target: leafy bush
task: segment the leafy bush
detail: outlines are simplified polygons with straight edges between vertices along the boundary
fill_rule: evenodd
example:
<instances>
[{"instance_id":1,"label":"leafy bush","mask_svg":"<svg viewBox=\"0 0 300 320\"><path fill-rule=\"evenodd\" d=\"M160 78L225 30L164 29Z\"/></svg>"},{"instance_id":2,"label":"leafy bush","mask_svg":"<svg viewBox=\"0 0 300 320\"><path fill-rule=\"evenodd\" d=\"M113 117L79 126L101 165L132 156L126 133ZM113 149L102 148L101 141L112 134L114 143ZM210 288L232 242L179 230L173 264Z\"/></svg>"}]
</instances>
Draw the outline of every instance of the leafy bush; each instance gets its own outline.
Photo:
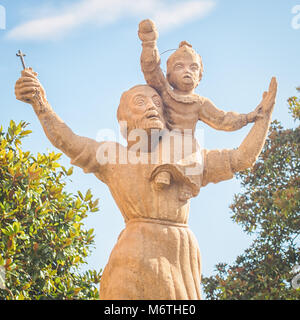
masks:
<instances>
[{"instance_id":1,"label":"leafy bush","mask_svg":"<svg viewBox=\"0 0 300 320\"><path fill-rule=\"evenodd\" d=\"M300 126L293 129L284 129L276 119L271 126L268 138L261 154L253 169L238 173L237 177L241 182L243 191L234 197L234 202L231 206L233 213L232 219L243 227L244 231L250 234L256 234L256 238L248 249L231 265L221 263L216 266L217 274L208 278L203 278L204 291L208 299L218 299L222 300L233 299L291 299L296 300L300 299L300 289L293 288L291 281L295 276L292 271L300 262L299 234L300 230ZM292 97L288 101L290 111L295 121L300 120L300 98Z\"/></svg>"},{"instance_id":2,"label":"leafy bush","mask_svg":"<svg viewBox=\"0 0 300 320\"><path fill-rule=\"evenodd\" d=\"M78 272L80 267L84 263L94 243L94 236L93 229L85 230L82 220L86 217L88 212L98 211L98 200L94 200L90 190L84 195L78 190L78 196L65 192L66 178L72 174L73 168L67 170L57 162L61 155L52 152L47 155L38 153L35 158L29 151L23 152L21 148L21 140L32 132L25 129L27 125L24 121L16 125L12 120L6 132L0 127L0 266L5 273L5 288L0 289L0 299L98 299L97 285L100 280L100 272L90 270L82 274Z\"/></svg>"}]
</instances>

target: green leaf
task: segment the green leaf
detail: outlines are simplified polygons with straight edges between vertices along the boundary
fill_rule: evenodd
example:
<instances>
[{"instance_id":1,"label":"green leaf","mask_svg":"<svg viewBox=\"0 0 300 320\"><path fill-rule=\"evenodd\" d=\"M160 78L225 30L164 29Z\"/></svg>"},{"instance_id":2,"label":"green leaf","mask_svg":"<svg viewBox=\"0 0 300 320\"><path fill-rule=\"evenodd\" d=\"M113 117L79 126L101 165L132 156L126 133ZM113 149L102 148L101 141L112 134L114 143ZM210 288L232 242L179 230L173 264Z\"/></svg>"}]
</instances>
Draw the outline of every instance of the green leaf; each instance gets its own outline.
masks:
<instances>
[{"instance_id":1,"label":"green leaf","mask_svg":"<svg viewBox=\"0 0 300 320\"><path fill-rule=\"evenodd\" d=\"M73 174L73 169L75 168L72 167L71 166L67 172L67 176L69 176Z\"/></svg>"},{"instance_id":2,"label":"green leaf","mask_svg":"<svg viewBox=\"0 0 300 320\"><path fill-rule=\"evenodd\" d=\"M84 199L86 202L90 200L92 198L92 194L90 189L88 189L88 191L86 193L85 199Z\"/></svg>"}]
</instances>

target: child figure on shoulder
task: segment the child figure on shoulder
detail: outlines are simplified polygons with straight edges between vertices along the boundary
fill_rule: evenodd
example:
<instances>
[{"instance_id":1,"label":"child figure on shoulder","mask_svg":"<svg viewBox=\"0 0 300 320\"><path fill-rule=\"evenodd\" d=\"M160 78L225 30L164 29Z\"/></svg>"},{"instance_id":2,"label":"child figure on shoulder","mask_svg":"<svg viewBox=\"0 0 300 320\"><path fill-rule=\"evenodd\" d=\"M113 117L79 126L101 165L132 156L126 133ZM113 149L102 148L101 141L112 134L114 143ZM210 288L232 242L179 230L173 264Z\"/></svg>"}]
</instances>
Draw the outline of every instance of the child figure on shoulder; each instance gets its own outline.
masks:
<instances>
[{"instance_id":1,"label":"child figure on shoulder","mask_svg":"<svg viewBox=\"0 0 300 320\"><path fill-rule=\"evenodd\" d=\"M164 105L164 112L167 128L170 130L178 130L183 132L186 129L190 129L194 133L197 122L202 121L216 130L235 131L256 120L260 116L261 110L261 104L253 111L247 114L241 114L234 112L226 112L218 109L210 99L197 95L194 91L202 79L203 71L202 57L195 52L191 45L187 42L183 41L179 44L179 48L167 59L167 73L166 77L160 67L160 57L156 42L158 38L158 33L153 21L148 19L142 21L139 25L138 35L142 42L141 67L147 84L156 89L162 98ZM155 181L161 188L170 184L170 175L166 172L156 169ZM187 197L189 192L186 192Z\"/></svg>"}]
</instances>

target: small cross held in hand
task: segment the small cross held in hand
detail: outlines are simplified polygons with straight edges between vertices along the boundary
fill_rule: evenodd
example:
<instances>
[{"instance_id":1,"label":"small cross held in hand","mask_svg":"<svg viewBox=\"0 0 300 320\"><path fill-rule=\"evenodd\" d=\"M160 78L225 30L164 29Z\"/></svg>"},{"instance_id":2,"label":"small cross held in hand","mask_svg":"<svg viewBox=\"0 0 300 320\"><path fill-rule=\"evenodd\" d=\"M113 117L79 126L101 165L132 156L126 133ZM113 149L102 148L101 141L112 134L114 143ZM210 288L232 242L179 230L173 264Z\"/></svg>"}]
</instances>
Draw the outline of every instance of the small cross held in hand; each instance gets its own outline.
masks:
<instances>
[{"instance_id":1,"label":"small cross held in hand","mask_svg":"<svg viewBox=\"0 0 300 320\"><path fill-rule=\"evenodd\" d=\"M16 55L16 56L20 57L23 67L23 69L26 69L25 61L24 60L24 56L26 56L20 49Z\"/></svg>"}]
</instances>

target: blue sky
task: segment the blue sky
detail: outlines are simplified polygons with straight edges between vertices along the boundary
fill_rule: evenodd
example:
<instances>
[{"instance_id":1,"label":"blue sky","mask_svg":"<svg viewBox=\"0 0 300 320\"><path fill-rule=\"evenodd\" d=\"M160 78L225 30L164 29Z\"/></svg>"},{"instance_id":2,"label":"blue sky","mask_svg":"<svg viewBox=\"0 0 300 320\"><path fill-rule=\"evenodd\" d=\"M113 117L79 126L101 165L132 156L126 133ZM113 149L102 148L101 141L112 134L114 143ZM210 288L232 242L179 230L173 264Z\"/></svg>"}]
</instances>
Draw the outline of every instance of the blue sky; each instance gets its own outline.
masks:
<instances>
[{"instance_id":1,"label":"blue sky","mask_svg":"<svg viewBox=\"0 0 300 320\"><path fill-rule=\"evenodd\" d=\"M203 58L204 68L203 79L196 91L201 95L208 97L222 110L244 113L252 111L260 101L263 91L267 89L271 76L276 76L278 81L278 95L273 117L282 121L285 126L295 126L287 110L287 98L295 94L295 87L300 85L300 29L294 28L299 20L291 9L300 4L300 0L258 0L246 1L230 0L176 1L154 0L135 1L131 0L64 0L28 1L6 0L0 2L6 11L6 30L0 30L0 123L6 128L11 118L16 122L23 120L30 122L31 136L24 141L24 149L29 149L34 153L55 149L47 140L31 107L16 100L14 96L14 84L20 75L21 65L15 54L19 48L26 53L26 63L37 71L40 79L46 90L49 102L61 118L79 135L96 138L98 131L104 128L118 130L116 112L122 92L137 84L144 83L139 63L141 47L137 34L138 22L143 19L151 18L157 23L160 34L158 45L160 52L177 47L180 41L188 40ZM190 226L198 240L202 258L203 273L207 276L213 273L214 265L219 262L232 262L251 242L251 238L243 233L242 229L231 221L230 205L234 194L240 192L239 182L234 179L216 185L211 184L202 189L198 197L191 201ZM86 175L76 167L67 191L92 189L94 195L100 198L100 213L91 214L85 223L96 230L96 248L89 259L87 268L104 268L110 253L124 224L121 216L106 186L91 175ZM250 129L250 125L233 133L217 131L199 122L198 127L204 129L204 146L209 149L237 147ZM165 71L167 53L162 56L162 67ZM69 161L64 155L62 165L69 166Z\"/></svg>"}]
</instances>

